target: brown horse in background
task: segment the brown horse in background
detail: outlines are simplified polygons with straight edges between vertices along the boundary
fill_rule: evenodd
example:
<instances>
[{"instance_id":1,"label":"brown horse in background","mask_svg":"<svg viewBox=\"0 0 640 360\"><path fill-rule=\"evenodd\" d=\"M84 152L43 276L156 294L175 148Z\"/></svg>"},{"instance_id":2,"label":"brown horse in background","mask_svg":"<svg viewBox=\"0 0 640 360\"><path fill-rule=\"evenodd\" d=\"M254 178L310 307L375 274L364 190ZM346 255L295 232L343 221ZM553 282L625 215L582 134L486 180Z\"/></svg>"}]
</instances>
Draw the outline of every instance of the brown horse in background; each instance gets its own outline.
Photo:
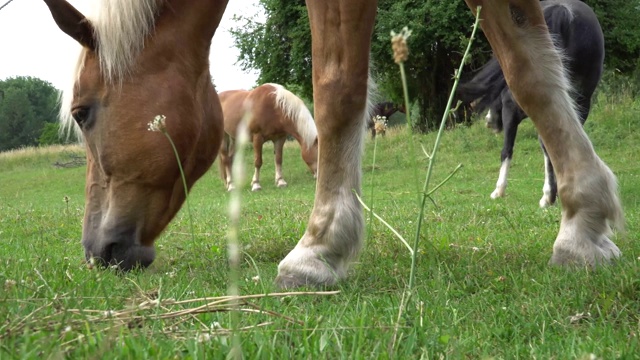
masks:
<instances>
[{"instance_id":1,"label":"brown horse in background","mask_svg":"<svg viewBox=\"0 0 640 360\"><path fill-rule=\"evenodd\" d=\"M315 178L317 171L317 152L318 146L316 125L310 112L302 100L279 84L267 83L248 91L244 90L233 90L221 92L219 96L223 111L225 135L220 152L220 171L228 190L232 190L231 167L233 160L237 127L246 115L247 126L254 150L254 163L255 169L251 184L253 192L261 189L259 178L262 164L262 149L265 142L270 141L274 142L275 162L275 182L278 187L283 187L287 185L282 173L282 164L283 148L289 134L300 143L302 157Z\"/></svg>"},{"instance_id":2,"label":"brown horse in background","mask_svg":"<svg viewBox=\"0 0 640 360\"><path fill-rule=\"evenodd\" d=\"M59 28L83 46L72 87L65 92L63 126L77 126L83 135L87 155L86 202L82 241L87 259L95 259L100 265L116 265L123 270L149 265L154 259L153 243L186 199L179 170L169 143L163 135L147 131L147 124L158 114L166 115L166 132L174 139L189 187L206 172L215 159L223 133L221 107L211 83L208 60L211 41L228 2L224 0L103 0L97 17L87 18L64 0L45 0ZM363 210L356 196L361 190L363 140L367 109L370 46L377 6L376 0L307 0L312 37L314 106L318 135L318 172L314 206L304 236L279 264L276 282L280 287L333 284L346 277L349 266L361 250L364 234ZM473 12L482 5L482 27L501 66L514 99L532 119L554 164L563 211L559 232L553 248L552 263L594 265L619 257L621 252L609 238L611 226L621 225L622 213L614 175L598 156L580 125L567 76L545 24L539 0L465 0Z\"/></svg>"}]
</instances>

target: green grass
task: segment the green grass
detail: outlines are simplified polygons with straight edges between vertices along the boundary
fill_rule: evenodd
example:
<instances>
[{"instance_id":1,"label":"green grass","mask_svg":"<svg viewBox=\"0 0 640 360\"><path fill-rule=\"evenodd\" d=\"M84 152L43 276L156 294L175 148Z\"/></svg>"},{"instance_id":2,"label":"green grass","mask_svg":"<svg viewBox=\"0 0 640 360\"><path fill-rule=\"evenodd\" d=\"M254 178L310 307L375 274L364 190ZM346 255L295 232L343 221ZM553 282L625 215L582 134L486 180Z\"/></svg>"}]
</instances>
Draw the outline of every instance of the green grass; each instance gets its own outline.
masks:
<instances>
[{"instance_id":1,"label":"green grass","mask_svg":"<svg viewBox=\"0 0 640 360\"><path fill-rule=\"evenodd\" d=\"M409 274L410 256L406 248L381 223L373 222L361 259L353 266L349 279L336 287L337 295L301 295L255 299L250 302L265 312L241 313L239 327L248 327L241 337L245 358L327 358L528 358L587 359L591 353L601 358L639 358L640 286L640 202L640 101L600 98L585 126L598 152L618 176L627 220L627 232L615 236L623 256L614 266L573 271L547 266L559 224L560 208L538 209L543 179L542 156L532 124L527 121L520 126L506 198L490 200L498 172L502 136L495 136L480 124L445 132L432 184L436 184L461 162L464 167L435 196L436 206L429 203L422 237L414 295L398 320L399 307ZM222 310L163 319L154 318L173 310L194 308L204 302L171 306L167 299L183 300L223 296L227 290L228 264L226 256L227 208L229 197L217 172L217 165L196 184L190 198L195 230L194 242L185 208L156 242L159 257L148 270L121 275L111 270L90 270L84 263L80 240L84 201L84 168L55 168L51 163L67 161L67 152L0 154L0 358L224 358L230 349L229 323L230 313ZM301 159L297 145L286 144L284 166L287 189L275 189L272 151L267 147L262 174L263 192L244 192L241 231L244 259L239 287L241 295L277 292L272 283L278 262L294 246L303 233L312 206L315 184ZM413 237L419 204L417 190L428 165L418 146L415 157L409 154L406 130L397 130L378 140L374 198L375 210L407 238ZM105 321L104 312L128 309L158 297L162 306L140 311L141 320ZM367 139L363 199L370 203L372 142ZM422 134L414 139L429 149L435 136ZM414 167L418 169L420 183L414 184Z\"/></svg>"}]
</instances>

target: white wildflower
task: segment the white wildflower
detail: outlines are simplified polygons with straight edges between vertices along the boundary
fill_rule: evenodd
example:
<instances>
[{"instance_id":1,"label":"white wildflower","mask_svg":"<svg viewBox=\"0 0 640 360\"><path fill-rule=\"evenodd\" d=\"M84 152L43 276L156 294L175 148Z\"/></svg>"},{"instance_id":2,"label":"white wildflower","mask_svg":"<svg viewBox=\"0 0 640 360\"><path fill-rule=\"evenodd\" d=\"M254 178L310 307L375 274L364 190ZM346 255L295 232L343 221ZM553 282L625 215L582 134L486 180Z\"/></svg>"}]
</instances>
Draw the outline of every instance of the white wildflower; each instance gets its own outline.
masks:
<instances>
[{"instance_id":1,"label":"white wildflower","mask_svg":"<svg viewBox=\"0 0 640 360\"><path fill-rule=\"evenodd\" d=\"M211 335L207 333L200 333L202 334L198 334L198 335L196 338L197 342L201 343L208 342L211 340Z\"/></svg>"},{"instance_id":2,"label":"white wildflower","mask_svg":"<svg viewBox=\"0 0 640 360\"><path fill-rule=\"evenodd\" d=\"M15 286L17 283L16 281L11 279L7 279L6 281L5 279L5 289L9 289Z\"/></svg>"},{"instance_id":3,"label":"white wildflower","mask_svg":"<svg viewBox=\"0 0 640 360\"><path fill-rule=\"evenodd\" d=\"M166 116L164 115L159 115L155 116L154 120L148 123L148 131L159 132L164 132L166 128L165 119L166 121Z\"/></svg>"}]
</instances>

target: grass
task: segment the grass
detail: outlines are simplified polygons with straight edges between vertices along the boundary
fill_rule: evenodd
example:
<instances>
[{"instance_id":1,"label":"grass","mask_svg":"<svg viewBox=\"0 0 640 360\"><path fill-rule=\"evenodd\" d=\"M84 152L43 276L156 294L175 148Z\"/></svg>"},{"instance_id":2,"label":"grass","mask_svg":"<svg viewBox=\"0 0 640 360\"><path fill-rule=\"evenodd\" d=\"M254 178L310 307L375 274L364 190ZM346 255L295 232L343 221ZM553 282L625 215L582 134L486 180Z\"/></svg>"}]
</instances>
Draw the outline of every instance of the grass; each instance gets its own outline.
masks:
<instances>
[{"instance_id":1,"label":"grass","mask_svg":"<svg viewBox=\"0 0 640 360\"><path fill-rule=\"evenodd\" d=\"M437 206L428 204L413 295L399 320L398 311L412 261L406 248L380 222L369 224L365 250L346 281L335 288L340 293L261 297L247 300L238 319L245 358L506 358L589 358L590 354L605 358L639 358L640 288L640 166L637 159L640 141L640 101L627 98L613 99L600 96L585 127L600 155L618 175L628 230L614 239L624 254L614 266L573 271L547 266L559 224L559 208L538 209L543 181L543 161L533 126L527 121L520 126L506 198L495 200L489 198L497 177L502 137L493 135L480 124L452 129L444 134L432 183L437 184L461 162L463 167L452 180L433 195ZM226 244L229 197L217 172L217 165L196 184L190 199L195 230L193 234L184 208L157 241L158 258L148 270L121 275L111 270L88 270L80 241L84 201L84 168L56 168L50 164L67 160L68 150L31 151L0 154L0 358L192 358L223 359L231 348L229 307L210 305L199 312L194 309L226 294L228 283ZM285 146L284 174L289 186L283 190L275 188L272 152L265 149L262 192L244 192L240 225L243 257L239 285L241 295L275 293L276 264L301 238L312 206L315 186L295 144ZM414 234L417 209L413 169L424 175L428 163L418 145L415 156L409 153L406 130L399 128L378 139L373 193L376 211L407 238ZM370 184L373 142L367 140L363 184ZM415 135L415 141L430 148L435 135ZM119 319L116 315L127 308L137 315ZM182 316L159 318L176 310L185 310ZM363 198L368 203L373 192L365 188ZM175 302L210 298L185 304Z\"/></svg>"}]
</instances>

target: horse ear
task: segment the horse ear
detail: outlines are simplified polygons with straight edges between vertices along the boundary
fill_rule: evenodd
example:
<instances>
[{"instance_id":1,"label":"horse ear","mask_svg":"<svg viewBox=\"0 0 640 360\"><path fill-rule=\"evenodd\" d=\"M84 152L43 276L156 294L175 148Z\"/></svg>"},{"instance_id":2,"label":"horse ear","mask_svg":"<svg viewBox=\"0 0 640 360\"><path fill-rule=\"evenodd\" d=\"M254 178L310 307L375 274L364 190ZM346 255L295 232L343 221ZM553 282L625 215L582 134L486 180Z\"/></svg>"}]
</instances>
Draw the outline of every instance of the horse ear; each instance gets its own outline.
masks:
<instances>
[{"instance_id":1,"label":"horse ear","mask_svg":"<svg viewBox=\"0 0 640 360\"><path fill-rule=\"evenodd\" d=\"M95 50L94 29L90 22L84 15L65 0L44 0L50 11L55 22L62 31L77 41L83 46Z\"/></svg>"}]
</instances>

